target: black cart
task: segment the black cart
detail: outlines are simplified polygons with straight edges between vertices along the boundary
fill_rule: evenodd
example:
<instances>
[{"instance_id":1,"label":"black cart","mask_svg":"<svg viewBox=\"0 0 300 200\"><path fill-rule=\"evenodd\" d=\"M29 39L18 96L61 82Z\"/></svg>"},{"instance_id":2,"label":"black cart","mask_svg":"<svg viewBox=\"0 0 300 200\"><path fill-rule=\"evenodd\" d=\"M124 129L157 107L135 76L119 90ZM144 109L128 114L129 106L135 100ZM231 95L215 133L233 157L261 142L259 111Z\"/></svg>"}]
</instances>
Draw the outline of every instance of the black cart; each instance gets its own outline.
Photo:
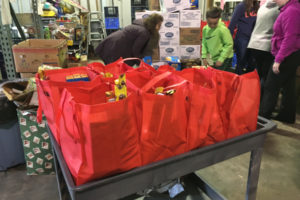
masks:
<instances>
[{"instance_id":1,"label":"black cart","mask_svg":"<svg viewBox=\"0 0 300 200\"><path fill-rule=\"evenodd\" d=\"M251 151L246 194L245 199L250 200L256 199L256 195L259 173L264 141L267 132L277 127L275 123L259 116L257 126L257 130L231 139L198 149L176 156L138 168L110 177L87 183L79 186L75 186L72 176L65 162L59 146L51 134L51 138L56 169L56 175L58 184L60 199L65 200L69 199L74 200L93 200L97 199L106 200L112 200L124 198L128 199L136 197L136 193L152 186L156 186L164 182L184 176L189 179L195 184L209 197L214 200L226 199L198 176L194 172L198 170L242 154Z\"/></svg>"}]
</instances>

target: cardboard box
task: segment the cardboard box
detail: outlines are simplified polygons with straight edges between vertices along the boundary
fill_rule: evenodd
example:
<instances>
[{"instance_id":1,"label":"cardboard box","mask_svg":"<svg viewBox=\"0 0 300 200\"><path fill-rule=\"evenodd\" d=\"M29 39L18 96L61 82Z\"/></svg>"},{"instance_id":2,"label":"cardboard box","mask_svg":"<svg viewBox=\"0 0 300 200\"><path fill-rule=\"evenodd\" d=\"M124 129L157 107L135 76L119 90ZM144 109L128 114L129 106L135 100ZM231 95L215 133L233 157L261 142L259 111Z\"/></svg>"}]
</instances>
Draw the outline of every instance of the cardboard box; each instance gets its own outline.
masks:
<instances>
[{"instance_id":1,"label":"cardboard box","mask_svg":"<svg viewBox=\"0 0 300 200\"><path fill-rule=\"evenodd\" d=\"M201 45L201 41L200 32L201 32L200 28L180 28L180 45Z\"/></svg>"},{"instance_id":2,"label":"cardboard box","mask_svg":"<svg viewBox=\"0 0 300 200\"><path fill-rule=\"evenodd\" d=\"M170 45L172 46L179 45L179 29L171 28L167 29L163 29L159 31L160 35L160 46L170 46Z\"/></svg>"},{"instance_id":3,"label":"cardboard box","mask_svg":"<svg viewBox=\"0 0 300 200\"><path fill-rule=\"evenodd\" d=\"M146 18L150 15L156 13L161 15L162 13L158 11L147 11L149 10L142 12L135 12L135 19L142 19Z\"/></svg>"},{"instance_id":4,"label":"cardboard box","mask_svg":"<svg viewBox=\"0 0 300 200\"><path fill-rule=\"evenodd\" d=\"M188 0L175 0L177 1L171 0L165 0L163 1L164 7L165 7L167 12L172 12L192 7L190 5L190 1Z\"/></svg>"},{"instance_id":5,"label":"cardboard box","mask_svg":"<svg viewBox=\"0 0 300 200\"><path fill-rule=\"evenodd\" d=\"M78 67L82 66L80 62L68 62L68 66L66 67L70 68L74 67Z\"/></svg>"},{"instance_id":6,"label":"cardboard box","mask_svg":"<svg viewBox=\"0 0 300 200\"><path fill-rule=\"evenodd\" d=\"M164 19L163 24L162 22L161 28L160 30L176 28L178 29L179 27L179 13L163 13L162 15Z\"/></svg>"},{"instance_id":7,"label":"cardboard box","mask_svg":"<svg viewBox=\"0 0 300 200\"><path fill-rule=\"evenodd\" d=\"M155 10L159 11L160 9L160 0L149 0L148 2L149 10Z\"/></svg>"},{"instance_id":8,"label":"cardboard box","mask_svg":"<svg viewBox=\"0 0 300 200\"><path fill-rule=\"evenodd\" d=\"M30 39L13 46L12 49L14 56L15 66L17 72L38 72L38 67L44 64L54 66L67 67L67 53L68 49L66 40L61 40L39 39Z\"/></svg>"},{"instance_id":9,"label":"cardboard box","mask_svg":"<svg viewBox=\"0 0 300 200\"><path fill-rule=\"evenodd\" d=\"M200 45L180 45L180 58L183 59L193 59L200 58Z\"/></svg>"},{"instance_id":10,"label":"cardboard box","mask_svg":"<svg viewBox=\"0 0 300 200\"><path fill-rule=\"evenodd\" d=\"M81 55L80 60L81 67L82 66L87 66L88 62L88 58L87 55Z\"/></svg>"},{"instance_id":11,"label":"cardboard box","mask_svg":"<svg viewBox=\"0 0 300 200\"><path fill-rule=\"evenodd\" d=\"M179 50L179 46L160 46L160 60L164 61L165 59L165 57L172 56L179 56L180 52Z\"/></svg>"},{"instance_id":12,"label":"cardboard box","mask_svg":"<svg viewBox=\"0 0 300 200\"><path fill-rule=\"evenodd\" d=\"M33 73L29 72L30 73L20 73L21 78L30 78L35 77L35 74L37 73Z\"/></svg>"},{"instance_id":13,"label":"cardboard box","mask_svg":"<svg viewBox=\"0 0 300 200\"><path fill-rule=\"evenodd\" d=\"M180 28L190 28L195 27L200 28L201 26L201 11L199 10L181 10L180 13Z\"/></svg>"},{"instance_id":14,"label":"cardboard box","mask_svg":"<svg viewBox=\"0 0 300 200\"><path fill-rule=\"evenodd\" d=\"M157 69L161 66L163 65L167 65L168 63L164 61L159 61L161 62L156 62L152 63L152 66L156 69Z\"/></svg>"}]
</instances>

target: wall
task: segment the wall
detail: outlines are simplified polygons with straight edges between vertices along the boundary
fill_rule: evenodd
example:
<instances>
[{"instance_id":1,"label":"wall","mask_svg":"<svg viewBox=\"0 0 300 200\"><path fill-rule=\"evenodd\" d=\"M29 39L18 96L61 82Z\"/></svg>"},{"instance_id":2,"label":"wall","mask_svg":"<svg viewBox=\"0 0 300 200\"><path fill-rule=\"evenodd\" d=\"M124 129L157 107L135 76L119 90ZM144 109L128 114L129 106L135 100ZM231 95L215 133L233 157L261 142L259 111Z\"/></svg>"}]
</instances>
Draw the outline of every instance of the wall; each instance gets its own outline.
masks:
<instances>
[{"instance_id":1,"label":"wall","mask_svg":"<svg viewBox=\"0 0 300 200\"><path fill-rule=\"evenodd\" d=\"M11 2L14 9L15 13L32 13L31 2L31 0L15 0L11 1Z\"/></svg>"}]
</instances>

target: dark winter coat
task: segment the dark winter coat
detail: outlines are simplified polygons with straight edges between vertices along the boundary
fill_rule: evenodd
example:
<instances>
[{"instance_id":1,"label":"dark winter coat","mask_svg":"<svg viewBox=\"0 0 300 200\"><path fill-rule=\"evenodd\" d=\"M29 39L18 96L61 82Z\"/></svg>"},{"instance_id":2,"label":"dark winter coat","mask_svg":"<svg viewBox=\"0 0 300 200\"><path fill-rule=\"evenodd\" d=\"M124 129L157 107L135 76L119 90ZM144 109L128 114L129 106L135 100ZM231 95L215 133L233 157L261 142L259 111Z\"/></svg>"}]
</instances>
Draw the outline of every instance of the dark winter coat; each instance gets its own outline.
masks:
<instances>
[{"instance_id":1,"label":"dark winter coat","mask_svg":"<svg viewBox=\"0 0 300 200\"><path fill-rule=\"evenodd\" d=\"M127 26L123 29L113 33L103 40L96 49L96 54L99 55L102 60L107 64L115 61L121 57L126 58L132 57L143 58L143 52L150 38L150 33L144 26L142 20L135 20L132 25Z\"/></svg>"}]
</instances>

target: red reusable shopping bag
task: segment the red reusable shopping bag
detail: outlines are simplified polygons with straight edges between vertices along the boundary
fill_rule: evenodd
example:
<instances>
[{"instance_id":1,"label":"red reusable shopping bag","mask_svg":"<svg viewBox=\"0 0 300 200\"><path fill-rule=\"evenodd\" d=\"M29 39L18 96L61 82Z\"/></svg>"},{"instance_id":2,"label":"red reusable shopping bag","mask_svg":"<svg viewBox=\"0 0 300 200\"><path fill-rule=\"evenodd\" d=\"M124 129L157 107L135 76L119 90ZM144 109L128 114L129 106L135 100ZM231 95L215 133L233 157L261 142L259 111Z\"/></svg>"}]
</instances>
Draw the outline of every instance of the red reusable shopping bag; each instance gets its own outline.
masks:
<instances>
[{"instance_id":1,"label":"red reusable shopping bag","mask_svg":"<svg viewBox=\"0 0 300 200\"><path fill-rule=\"evenodd\" d=\"M140 60L140 64L138 68L132 68L132 69L127 71L126 74L126 78L129 82L128 88L130 91L134 91L136 92L139 90L149 81L155 76L159 73L151 66L142 61L143 60L137 59Z\"/></svg>"},{"instance_id":2,"label":"red reusable shopping bag","mask_svg":"<svg viewBox=\"0 0 300 200\"><path fill-rule=\"evenodd\" d=\"M60 130L61 134L60 139L62 152L65 160L75 181L76 185L80 185L89 181L115 174L130 170L130 169L141 166L141 157L140 155L138 134L135 115L135 99L134 95L129 95L126 99L115 102L105 103L105 96L104 92L111 89L109 85L105 83L91 89L64 89L60 104Z\"/></svg>"},{"instance_id":3,"label":"red reusable shopping bag","mask_svg":"<svg viewBox=\"0 0 300 200\"><path fill-rule=\"evenodd\" d=\"M174 67L172 67L169 65L163 65L161 66L156 70L160 73L162 73L167 71L174 72L176 71Z\"/></svg>"},{"instance_id":4,"label":"red reusable shopping bag","mask_svg":"<svg viewBox=\"0 0 300 200\"><path fill-rule=\"evenodd\" d=\"M213 80L215 82L217 91L217 98L221 116L227 139L249 132L256 130L257 119L259 107L260 97L260 84L258 75L256 71L251 72L240 76L232 73L210 68L210 70L214 71L215 77Z\"/></svg>"},{"instance_id":5,"label":"red reusable shopping bag","mask_svg":"<svg viewBox=\"0 0 300 200\"><path fill-rule=\"evenodd\" d=\"M105 66L104 69L105 67L105 72L108 72L114 75L119 76L119 75L124 73L129 70L133 69L133 68L125 63L125 61L130 60L136 60L136 58L129 58L125 59L121 58L116 61Z\"/></svg>"},{"instance_id":6,"label":"red reusable shopping bag","mask_svg":"<svg viewBox=\"0 0 300 200\"><path fill-rule=\"evenodd\" d=\"M242 134L251 132L256 130L257 126L257 121L259 109L260 97L260 80L257 71L255 71L245 74L238 76L237 84L233 86L234 91L235 95L232 99L232 103L229 109L230 110L229 115L228 134L227 138L231 138Z\"/></svg>"},{"instance_id":7,"label":"red reusable shopping bag","mask_svg":"<svg viewBox=\"0 0 300 200\"><path fill-rule=\"evenodd\" d=\"M191 95L188 126L187 130L188 144L188 151L206 145L212 144L224 140L225 138L224 130L217 101L216 87L213 81L214 75L211 70L201 69L196 69L191 68L180 71L176 72L176 73L192 83L191 86Z\"/></svg>"},{"instance_id":8,"label":"red reusable shopping bag","mask_svg":"<svg viewBox=\"0 0 300 200\"><path fill-rule=\"evenodd\" d=\"M57 129L56 120L56 116L59 103L61 96L62 90L67 87L73 87L77 88L84 87L82 88L90 87L101 82L101 80L99 76L93 72L89 71L87 67L76 67L72 68L55 70L46 70L45 73L46 80L41 80L38 73L36 75L37 90L38 94L39 104L39 108L37 114L37 119L40 120L42 119L42 111L46 117L47 122L54 136L59 144L59 133ZM88 74L91 81L67 82L66 81L66 76L73 74L84 74Z\"/></svg>"},{"instance_id":9,"label":"red reusable shopping bag","mask_svg":"<svg viewBox=\"0 0 300 200\"><path fill-rule=\"evenodd\" d=\"M188 97L189 93L189 83L182 78L170 72L166 72L157 76L156 76L145 85L142 89L141 95L142 105L142 126L140 140L141 145L142 161L143 166L144 165L186 152L186 146L187 138L186 134L187 124ZM163 87L167 90L172 89L176 90L173 95L155 95L155 87Z\"/></svg>"}]
</instances>

